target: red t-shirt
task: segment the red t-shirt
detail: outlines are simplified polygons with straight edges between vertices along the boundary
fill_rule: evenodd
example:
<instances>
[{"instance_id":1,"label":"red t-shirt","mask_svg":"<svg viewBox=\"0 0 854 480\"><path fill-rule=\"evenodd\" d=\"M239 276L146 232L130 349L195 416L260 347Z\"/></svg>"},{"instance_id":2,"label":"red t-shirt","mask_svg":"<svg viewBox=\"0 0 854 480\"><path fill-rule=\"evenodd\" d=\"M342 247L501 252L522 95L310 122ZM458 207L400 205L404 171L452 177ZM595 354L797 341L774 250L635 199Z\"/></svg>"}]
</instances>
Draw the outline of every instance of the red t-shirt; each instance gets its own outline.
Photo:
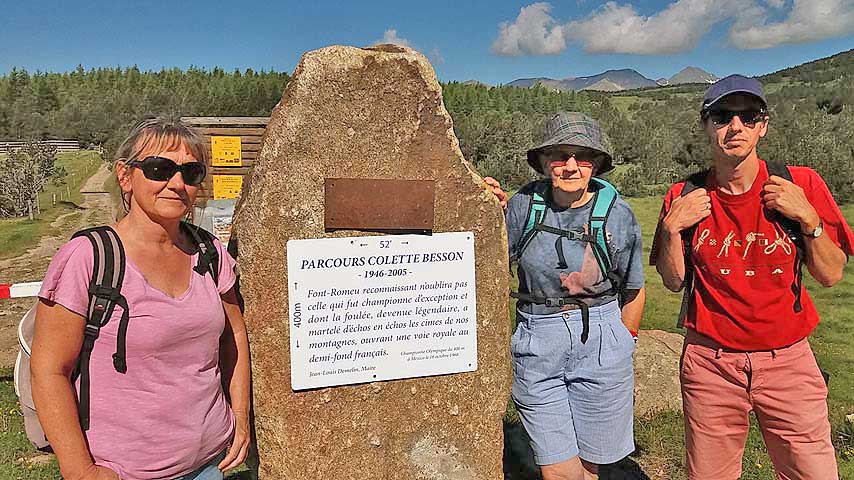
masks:
<instances>
[{"instance_id":1,"label":"red t-shirt","mask_svg":"<svg viewBox=\"0 0 854 480\"><path fill-rule=\"evenodd\" d=\"M749 191L739 195L731 195L718 190L713 174L706 180L711 199L712 214L698 224L693 238L691 254L695 288L684 325L713 339L723 346L740 350L767 350L790 345L809 335L817 325L819 316L807 291L801 287L801 311L796 313L793 307L796 299L792 287L796 275L795 264L796 249L778 225L767 218L765 209L761 208L761 192L768 175L765 162L761 161L757 177ZM853 253L854 237L825 183L817 173L808 167L789 167L795 184L802 188L807 198L822 219L824 231L848 256ZM674 199L681 195L684 181L672 186L665 197L660 219L664 217ZM649 262L655 264L658 248L654 241Z\"/></svg>"}]
</instances>

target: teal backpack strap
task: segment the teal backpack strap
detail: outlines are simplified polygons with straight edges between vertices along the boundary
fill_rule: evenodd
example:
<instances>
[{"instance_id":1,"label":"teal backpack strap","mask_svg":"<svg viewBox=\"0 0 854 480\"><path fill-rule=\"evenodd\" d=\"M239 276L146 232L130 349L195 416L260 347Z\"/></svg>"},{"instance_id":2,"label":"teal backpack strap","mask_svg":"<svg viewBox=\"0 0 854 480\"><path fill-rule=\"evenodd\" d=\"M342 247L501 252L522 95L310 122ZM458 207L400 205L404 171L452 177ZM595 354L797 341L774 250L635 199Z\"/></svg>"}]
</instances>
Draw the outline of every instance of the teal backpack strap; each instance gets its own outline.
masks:
<instances>
[{"instance_id":1,"label":"teal backpack strap","mask_svg":"<svg viewBox=\"0 0 854 480\"><path fill-rule=\"evenodd\" d=\"M593 207L588 224L588 232L593 238L592 250L601 270L606 278L609 278L612 271L612 263L611 254L606 240L605 231L605 227L610 212L618 197L618 193L615 187L609 183L601 179L595 177L590 180L600 185L595 195Z\"/></svg>"},{"instance_id":2,"label":"teal backpack strap","mask_svg":"<svg viewBox=\"0 0 854 480\"><path fill-rule=\"evenodd\" d=\"M538 231L536 226L542 224L547 206L547 203L542 193L534 191L531 196L524 230L519 242L519 247L516 253L510 260L513 262L519 259L526 248Z\"/></svg>"},{"instance_id":3,"label":"teal backpack strap","mask_svg":"<svg viewBox=\"0 0 854 480\"><path fill-rule=\"evenodd\" d=\"M542 223L546 207L546 202L543 196L539 192L534 192L529 203L529 209L525 228L522 236L523 238L531 232L536 224Z\"/></svg>"}]
</instances>

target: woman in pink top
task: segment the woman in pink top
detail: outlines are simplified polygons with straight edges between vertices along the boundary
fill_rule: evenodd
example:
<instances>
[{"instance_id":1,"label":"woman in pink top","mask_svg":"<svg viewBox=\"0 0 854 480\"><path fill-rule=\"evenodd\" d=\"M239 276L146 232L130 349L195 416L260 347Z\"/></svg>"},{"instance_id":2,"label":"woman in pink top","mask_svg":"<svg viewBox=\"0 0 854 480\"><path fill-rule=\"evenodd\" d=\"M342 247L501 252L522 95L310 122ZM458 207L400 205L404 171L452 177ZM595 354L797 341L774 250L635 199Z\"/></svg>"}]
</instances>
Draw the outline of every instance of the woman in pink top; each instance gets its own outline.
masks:
<instances>
[{"instance_id":1,"label":"woman in pink top","mask_svg":"<svg viewBox=\"0 0 854 480\"><path fill-rule=\"evenodd\" d=\"M206 171L207 143L202 134L178 122L159 119L141 122L118 149L115 170L129 214L112 226L125 247L126 265L121 291L129 304L125 373L116 372L112 360L122 308L118 306L95 342L90 361L89 429L84 432L78 419L77 397L79 386L70 381L81 349L89 295L87 291L93 268L93 249L87 238L76 238L64 245L52 260L40 293L31 365L33 394L41 424L56 455L64 479L222 479L221 472L237 466L246 458L249 442L249 395L250 375L248 341L235 292L234 262L219 242L214 242L219 254L219 281L193 270L198 258L197 245L179 224L193 206Z\"/></svg>"}]
</instances>

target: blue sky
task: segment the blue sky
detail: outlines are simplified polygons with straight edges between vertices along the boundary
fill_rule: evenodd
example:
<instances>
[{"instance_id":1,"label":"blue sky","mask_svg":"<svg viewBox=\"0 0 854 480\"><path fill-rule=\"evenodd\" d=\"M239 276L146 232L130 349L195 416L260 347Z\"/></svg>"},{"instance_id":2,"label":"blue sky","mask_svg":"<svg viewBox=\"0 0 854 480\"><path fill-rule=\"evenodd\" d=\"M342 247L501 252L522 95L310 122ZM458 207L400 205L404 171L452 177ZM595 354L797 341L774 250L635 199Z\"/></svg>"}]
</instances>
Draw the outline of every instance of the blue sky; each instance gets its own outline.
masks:
<instances>
[{"instance_id":1,"label":"blue sky","mask_svg":"<svg viewBox=\"0 0 854 480\"><path fill-rule=\"evenodd\" d=\"M555 0L548 2L465 0L396 1L342 0L232 2L185 0L87 0L83 1L31 0L4 2L4 26L0 31L0 73L7 73L13 66L33 71L68 71L81 64L87 67L137 65L143 69L193 66L292 71L304 52L332 44L367 46L384 38L409 44L428 55L441 81L476 79L491 84L506 83L521 77L564 77L589 75L613 68L633 68L650 78L669 77L687 65L697 66L719 76L737 72L753 75L767 73L854 48L854 0L621 0L613 3L588 0Z\"/></svg>"}]
</instances>

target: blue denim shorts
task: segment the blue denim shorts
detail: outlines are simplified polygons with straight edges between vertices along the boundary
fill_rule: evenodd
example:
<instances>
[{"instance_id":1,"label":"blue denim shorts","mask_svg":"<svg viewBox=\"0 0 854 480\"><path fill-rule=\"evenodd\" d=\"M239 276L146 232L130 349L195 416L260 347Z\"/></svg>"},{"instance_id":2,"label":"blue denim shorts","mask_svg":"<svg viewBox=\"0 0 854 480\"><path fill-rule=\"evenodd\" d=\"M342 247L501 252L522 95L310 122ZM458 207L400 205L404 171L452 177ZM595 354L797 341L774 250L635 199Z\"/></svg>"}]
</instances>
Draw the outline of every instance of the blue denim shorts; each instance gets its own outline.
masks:
<instances>
[{"instance_id":1,"label":"blue denim shorts","mask_svg":"<svg viewBox=\"0 0 854 480\"><path fill-rule=\"evenodd\" d=\"M194 471L190 473L177 478L174 480L223 480L223 472L217 468L218 464L226 457L227 450L224 451Z\"/></svg>"},{"instance_id":2,"label":"blue denim shorts","mask_svg":"<svg viewBox=\"0 0 854 480\"><path fill-rule=\"evenodd\" d=\"M572 310L549 315L533 315L517 311L517 328L511 340L514 374L512 396L523 424L530 437L535 461L539 466L563 462L577 456L590 463L605 464L618 461L634 451L633 428L633 396L634 380L632 359L635 343L630 332L622 323L619 305L617 301L589 309L590 332L586 343L581 343L582 323L580 310Z\"/></svg>"}]
</instances>

